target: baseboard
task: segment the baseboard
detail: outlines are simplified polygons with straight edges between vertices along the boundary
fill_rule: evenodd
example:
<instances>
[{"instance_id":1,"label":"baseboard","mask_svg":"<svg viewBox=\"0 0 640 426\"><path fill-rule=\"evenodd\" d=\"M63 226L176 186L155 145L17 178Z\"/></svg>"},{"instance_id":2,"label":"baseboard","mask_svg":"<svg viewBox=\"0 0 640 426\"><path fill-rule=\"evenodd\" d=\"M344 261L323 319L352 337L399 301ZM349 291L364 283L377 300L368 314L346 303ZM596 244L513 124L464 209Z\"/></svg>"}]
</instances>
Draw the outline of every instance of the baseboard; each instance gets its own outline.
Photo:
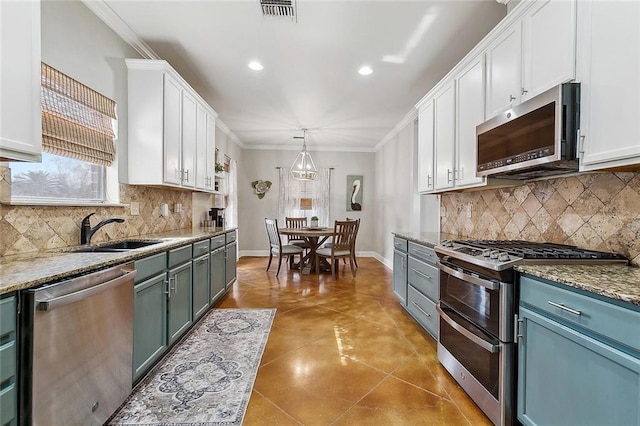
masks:
<instances>
[{"instance_id":1,"label":"baseboard","mask_svg":"<svg viewBox=\"0 0 640 426\"><path fill-rule=\"evenodd\" d=\"M373 251L361 251L356 253L356 257L373 257L381 263L391 269L392 269L392 262L386 259L377 253ZM240 250L239 253L239 257L269 257L269 250Z\"/></svg>"}]
</instances>

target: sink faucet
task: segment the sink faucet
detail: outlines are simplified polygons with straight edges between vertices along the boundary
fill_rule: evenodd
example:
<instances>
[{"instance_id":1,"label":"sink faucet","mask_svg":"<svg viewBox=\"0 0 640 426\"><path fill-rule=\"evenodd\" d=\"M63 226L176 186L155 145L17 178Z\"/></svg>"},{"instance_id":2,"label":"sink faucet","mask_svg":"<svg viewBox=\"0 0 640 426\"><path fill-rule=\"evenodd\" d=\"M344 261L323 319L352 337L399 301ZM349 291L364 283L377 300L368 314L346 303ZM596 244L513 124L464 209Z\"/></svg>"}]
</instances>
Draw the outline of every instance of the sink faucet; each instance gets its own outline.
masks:
<instances>
[{"instance_id":1,"label":"sink faucet","mask_svg":"<svg viewBox=\"0 0 640 426\"><path fill-rule=\"evenodd\" d=\"M84 218L83 219L81 225L81 229L80 244L89 244L92 236L98 230L105 225L112 222L123 223L125 219L119 218L109 218L105 219L100 222L94 227L90 227L90 217L96 213L91 213Z\"/></svg>"}]
</instances>

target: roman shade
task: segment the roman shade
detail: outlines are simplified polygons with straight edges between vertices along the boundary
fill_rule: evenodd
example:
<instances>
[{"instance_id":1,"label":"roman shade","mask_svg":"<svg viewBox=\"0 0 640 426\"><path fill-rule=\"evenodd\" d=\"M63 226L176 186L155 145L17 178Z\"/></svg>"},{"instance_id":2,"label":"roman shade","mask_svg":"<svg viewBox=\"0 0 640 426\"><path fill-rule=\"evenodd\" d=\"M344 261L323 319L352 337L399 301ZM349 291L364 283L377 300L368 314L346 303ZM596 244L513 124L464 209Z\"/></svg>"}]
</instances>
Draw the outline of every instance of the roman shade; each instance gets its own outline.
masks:
<instances>
[{"instance_id":1,"label":"roman shade","mask_svg":"<svg viewBox=\"0 0 640 426\"><path fill-rule=\"evenodd\" d=\"M115 157L115 148L116 102L110 99L46 64L41 62L41 94L43 151L56 155L68 157L110 167Z\"/></svg>"}]
</instances>

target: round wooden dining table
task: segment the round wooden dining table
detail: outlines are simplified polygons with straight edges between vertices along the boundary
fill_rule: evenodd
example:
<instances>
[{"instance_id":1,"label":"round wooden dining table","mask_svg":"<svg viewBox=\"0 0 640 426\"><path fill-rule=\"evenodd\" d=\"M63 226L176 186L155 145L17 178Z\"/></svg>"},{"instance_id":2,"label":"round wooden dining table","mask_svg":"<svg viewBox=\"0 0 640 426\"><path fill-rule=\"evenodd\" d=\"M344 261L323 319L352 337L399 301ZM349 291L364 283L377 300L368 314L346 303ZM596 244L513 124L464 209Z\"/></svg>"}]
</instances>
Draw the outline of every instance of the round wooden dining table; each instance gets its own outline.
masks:
<instances>
[{"instance_id":1,"label":"round wooden dining table","mask_svg":"<svg viewBox=\"0 0 640 426\"><path fill-rule=\"evenodd\" d=\"M315 267L316 251L318 247L322 246L326 240L334 235L334 228L322 227L313 228L311 227L305 227L301 228L279 228L279 232L281 235L292 236L298 236L304 239L309 245L309 250L303 259L303 265L300 266L300 270L306 273L310 273L315 271ZM329 263L323 259L324 263L320 265L322 271L331 270Z\"/></svg>"}]
</instances>

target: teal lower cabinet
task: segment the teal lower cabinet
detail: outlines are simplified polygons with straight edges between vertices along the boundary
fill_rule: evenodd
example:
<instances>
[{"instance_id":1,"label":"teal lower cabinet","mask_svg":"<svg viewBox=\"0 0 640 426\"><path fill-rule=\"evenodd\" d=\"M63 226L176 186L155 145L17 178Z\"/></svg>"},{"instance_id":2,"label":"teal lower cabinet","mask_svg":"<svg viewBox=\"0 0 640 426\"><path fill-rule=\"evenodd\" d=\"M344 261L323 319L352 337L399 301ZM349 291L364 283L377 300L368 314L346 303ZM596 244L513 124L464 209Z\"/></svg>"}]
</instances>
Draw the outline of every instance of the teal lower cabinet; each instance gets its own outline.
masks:
<instances>
[{"instance_id":1,"label":"teal lower cabinet","mask_svg":"<svg viewBox=\"0 0 640 426\"><path fill-rule=\"evenodd\" d=\"M519 420L526 425L640 425L640 350L637 346L640 313L634 309L626 309L617 304L586 296L551 283L525 276L521 280L521 301L519 306L517 412ZM626 343L623 330L635 327L635 334ZM625 322L617 323L620 318Z\"/></svg>"},{"instance_id":2,"label":"teal lower cabinet","mask_svg":"<svg viewBox=\"0 0 640 426\"><path fill-rule=\"evenodd\" d=\"M393 271L393 289L394 293L398 298L402 306L406 306L407 293L408 289L407 276L408 257L407 250L407 240L396 237L394 237Z\"/></svg>"},{"instance_id":3,"label":"teal lower cabinet","mask_svg":"<svg viewBox=\"0 0 640 426\"><path fill-rule=\"evenodd\" d=\"M226 260L225 256L226 250L224 246L210 252L210 291L211 303L214 303L222 297L226 289Z\"/></svg>"},{"instance_id":4,"label":"teal lower cabinet","mask_svg":"<svg viewBox=\"0 0 640 426\"><path fill-rule=\"evenodd\" d=\"M168 327L169 345L172 344L188 330L192 323L192 264L191 261L173 268L169 270L168 275L169 290L168 297Z\"/></svg>"},{"instance_id":5,"label":"teal lower cabinet","mask_svg":"<svg viewBox=\"0 0 640 426\"><path fill-rule=\"evenodd\" d=\"M210 265L210 257L208 251L207 254L200 256L192 261L193 269L193 309L194 320L198 319L206 312L210 305L210 299L209 295L210 287L209 281Z\"/></svg>"},{"instance_id":6,"label":"teal lower cabinet","mask_svg":"<svg viewBox=\"0 0 640 426\"><path fill-rule=\"evenodd\" d=\"M225 273L226 289L230 288L233 283L236 279L237 275L236 266L237 268L237 245L235 241L231 243L226 245L225 250L226 248L225 254L226 260Z\"/></svg>"},{"instance_id":7,"label":"teal lower cabinet","mask_svg":"<svg viewBox=\"0 0 640 426\"><path fill-rule=\"evenodd\" d=\"M163 354L167 348L167 279L163 267L163 272L151 278L135 284L134 291L134 337L133 360L133 378L134 382L142 376Z\"/></svg>"},{"instance_id":8,"label":"teal lower cabinet","mask_svg":"<svg viewBox=\"0 0 640 426\"><path fill-rule=\"evenodd\" d=\"M5 426L13 426L17 424L17 398L16 339L17 335L16 320L16 299L14 295L3 297L0 301L0 425Z\"/></svg>"}]
</instances>

